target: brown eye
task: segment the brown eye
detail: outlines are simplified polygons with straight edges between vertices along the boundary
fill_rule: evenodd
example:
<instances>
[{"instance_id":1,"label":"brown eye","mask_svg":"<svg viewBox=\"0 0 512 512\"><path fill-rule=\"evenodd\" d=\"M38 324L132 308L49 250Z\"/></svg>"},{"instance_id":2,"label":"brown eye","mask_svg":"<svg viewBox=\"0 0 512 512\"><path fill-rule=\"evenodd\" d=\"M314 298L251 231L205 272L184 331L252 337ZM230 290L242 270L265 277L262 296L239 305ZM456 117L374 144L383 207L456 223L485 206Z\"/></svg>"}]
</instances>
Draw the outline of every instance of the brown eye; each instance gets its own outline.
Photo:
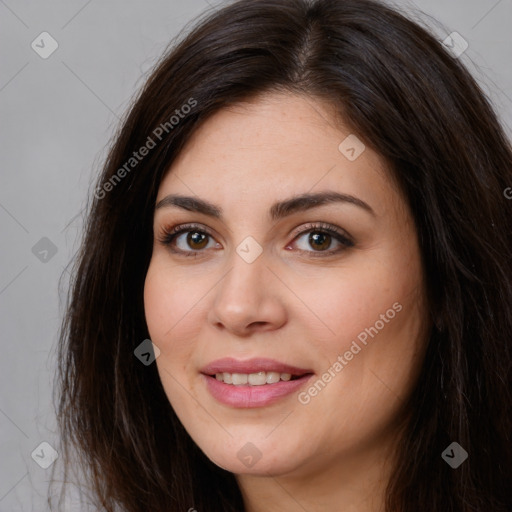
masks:
<instances>
[{"instance_id":1,"label":"brown eye","mask_svg":"<svg viewBox=\"0 0 512 512\"><path fill-rule=\"evenodd\" d=\"M321 232L311 232L309 236L308 242L312 247L321 251L328 249L330 247L332 240L331 235Z\"/></svg>"},{"instance_id":2,"label":"brown eye","mask_svg":"<svg viewBox=\"0 0 512 512\"><path fill-rule=\"evenodd\" d=\"M307 253L312 257L328 256L338 254L351 247L354 247L354 243L345 232L338 228L325 223L319 224L308 224L305 230L301 231L295 239L293 243L301 253Z\"/></svg>"},{"instance_id":3,"label":"brown eye","mask_svg":"<svg viewBox=\"0 0 512 512\"><path fill-rule=\"evenodd\" d=\"M190 231L187 235L187 243L190 248L195 250L202 249L207 246L208 240L208 234L196 231Z\"/></svg>"},{"instance_id":4,"label":"brown eye","mask_svg":"<svg viewBox=\"0 0 512 512\"><path fill-rule=\"evenodd\" d=\"M174 253L179 253L186 256L196 256L200 253L207 252L203 249L218 248L221 246L215 240L212 235L200 227L193 225L181 225L171 229L165 227L158 241L167 246Z\"/></svg>"}]
</instances>

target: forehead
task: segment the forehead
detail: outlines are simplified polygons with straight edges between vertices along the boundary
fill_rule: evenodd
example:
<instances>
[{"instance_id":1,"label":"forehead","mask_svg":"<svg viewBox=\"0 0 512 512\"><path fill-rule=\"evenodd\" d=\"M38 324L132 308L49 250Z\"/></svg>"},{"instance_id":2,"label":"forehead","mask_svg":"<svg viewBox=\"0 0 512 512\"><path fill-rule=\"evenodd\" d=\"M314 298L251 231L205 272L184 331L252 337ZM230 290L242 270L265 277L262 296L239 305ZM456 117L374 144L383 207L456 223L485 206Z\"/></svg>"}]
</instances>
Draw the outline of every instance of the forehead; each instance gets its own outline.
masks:
<instances>
[{"instance_id":1,"label":"forehead","mask_svg":"<svg viewBox=\"0 0 512 512\"><path fill-rule=\"evenodd\" d=\"M361 196L366 202L377 202L374 210L385 209L387 201L395 201L397 194L383 161L374 151L364 145L350 130L335 123L333 107L316 99L289 94L274 93L261 96L251 102L235 105L221 110L204 122L192 135L162 181L157 200L172 192L194 194L203 197L215 197L217 201L231 201L235 198L246 201L265 202L291 195L328 189ZM348 146L354 147L359 157L350 160L344 152Z\"/></svg>"}]
</instances>

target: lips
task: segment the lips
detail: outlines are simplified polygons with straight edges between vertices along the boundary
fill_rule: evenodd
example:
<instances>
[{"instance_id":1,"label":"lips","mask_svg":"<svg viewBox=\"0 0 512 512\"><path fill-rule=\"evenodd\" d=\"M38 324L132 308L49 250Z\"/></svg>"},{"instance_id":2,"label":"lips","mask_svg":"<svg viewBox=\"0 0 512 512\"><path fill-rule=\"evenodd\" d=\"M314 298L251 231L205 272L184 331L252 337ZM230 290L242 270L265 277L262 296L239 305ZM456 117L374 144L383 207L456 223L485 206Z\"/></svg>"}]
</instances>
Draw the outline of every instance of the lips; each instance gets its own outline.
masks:
<instances>
[{"instance_id":1,"label":"lips","mask_svg":"<svg viewBox=\"0 0 512 512\"><path fill-rule=\"evenodd\" d=\"M230 358L224 358L213 362L202 368L201 375L207 390L213 398L222 404L237 408L250 408L270 406L287 396L300 391L307 383L314 374L311 370L300 368L269 359L259 358L244 361L240 361ZM261 377L257 374L264 374L270 378L270 382L251 382L251 377ZM249 378L249 382L245 381L245 377Z\"/></svg>"}]
</instances>

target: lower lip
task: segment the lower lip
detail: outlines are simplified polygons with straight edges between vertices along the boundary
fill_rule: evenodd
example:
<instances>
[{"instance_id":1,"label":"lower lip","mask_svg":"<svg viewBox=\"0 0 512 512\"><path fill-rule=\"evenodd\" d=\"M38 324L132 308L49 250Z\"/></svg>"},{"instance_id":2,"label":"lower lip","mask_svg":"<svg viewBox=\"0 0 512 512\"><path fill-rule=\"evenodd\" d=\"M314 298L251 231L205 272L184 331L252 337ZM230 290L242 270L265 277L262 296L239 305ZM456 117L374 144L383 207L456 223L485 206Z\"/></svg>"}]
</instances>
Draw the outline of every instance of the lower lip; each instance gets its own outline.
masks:
<instances>
[{"instance_id":1,"label":"lower lip","mask_svg":"<svg viewBox=\"0 0 512 512\"><path fill-rule=\"evenodd\" d=\"M282 381L272 384L267 384L259 386L225 384L225 383L205 374L201 374L205 380L208 390L215 399L226 405L239 408L251 408L267 406L297 391L309 381L313 374L305 375L295 380L286 381Z\"/></svg>"}]
</instances>

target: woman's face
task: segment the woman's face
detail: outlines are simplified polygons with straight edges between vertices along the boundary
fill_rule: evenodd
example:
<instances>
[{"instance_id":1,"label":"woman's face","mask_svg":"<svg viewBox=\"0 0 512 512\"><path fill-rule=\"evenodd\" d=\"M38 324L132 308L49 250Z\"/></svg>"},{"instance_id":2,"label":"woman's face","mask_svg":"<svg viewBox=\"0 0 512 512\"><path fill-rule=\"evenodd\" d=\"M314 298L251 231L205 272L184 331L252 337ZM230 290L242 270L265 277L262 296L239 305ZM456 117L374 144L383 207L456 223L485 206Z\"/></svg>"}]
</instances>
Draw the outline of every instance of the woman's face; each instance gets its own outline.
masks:
<instances>
[{"instance_id":1,"label":"woman's face","mask_svg":"<svg viewBox=\"0 0 512 512\"><path fill-rule=\"evenodd\" d=\"M408 207L390 179L381 159L347 130L336 128L329 115L329 106L311 98L273 93L215 114L194 134L160 185L154 217L154 247L144 289L145 311L151 340L162 351L156 361L162 384L175 413L196 443L214 463L236 474L305 474L375 452L393 440L399 411L415 383L423 357L427 323L424 281L416 232ZM175 228L182 232L166 238L166 233Z\"/></svg>"}]
</instances>

